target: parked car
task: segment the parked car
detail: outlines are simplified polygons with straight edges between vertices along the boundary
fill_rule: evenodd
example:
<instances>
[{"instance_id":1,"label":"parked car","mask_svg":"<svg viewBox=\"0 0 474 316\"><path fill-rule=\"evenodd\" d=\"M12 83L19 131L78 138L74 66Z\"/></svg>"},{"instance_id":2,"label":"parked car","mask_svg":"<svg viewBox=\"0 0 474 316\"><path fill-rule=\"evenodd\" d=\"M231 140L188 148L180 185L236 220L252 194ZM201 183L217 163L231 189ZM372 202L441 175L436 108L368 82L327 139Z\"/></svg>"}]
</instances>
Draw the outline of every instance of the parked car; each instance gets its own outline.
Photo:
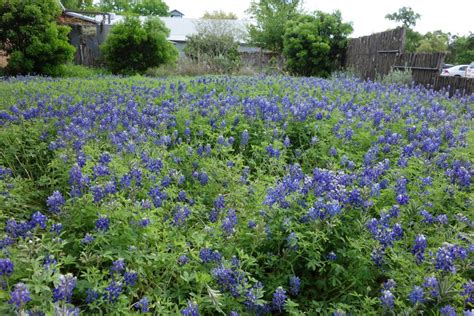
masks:
<instances>
[{"instance_id":1,"label":"parked car","mask_svg":"<svg viewBox=\"0 0 474 316\"><path fill-rule=\"evenodd\" d=\"M467 68L465 73L465 77L470 78L474 78L474 62L472 62Z\"/></svg>"},{"instance_id":2,"label":"parked car","mask_svg":"<svg viewBox=\"0 0 474 316\"><path fill-rule=\"evenodd\" d=\"M468 67L468 65L458 65L450 68L444 69L442 70L441 75L441 76L445 76L464 77L466 74L466 70Z\"/></svg>"},{"instance_id":3,"label":"parked car","mask_svg":"<svg viewBox=\"0 0 474 316\"><path fill-rule=\"evenodd\" d=\"M451 64L443 64L442 69L445 69L450 68L456 65Z\"/></svg>"}]
</instances>

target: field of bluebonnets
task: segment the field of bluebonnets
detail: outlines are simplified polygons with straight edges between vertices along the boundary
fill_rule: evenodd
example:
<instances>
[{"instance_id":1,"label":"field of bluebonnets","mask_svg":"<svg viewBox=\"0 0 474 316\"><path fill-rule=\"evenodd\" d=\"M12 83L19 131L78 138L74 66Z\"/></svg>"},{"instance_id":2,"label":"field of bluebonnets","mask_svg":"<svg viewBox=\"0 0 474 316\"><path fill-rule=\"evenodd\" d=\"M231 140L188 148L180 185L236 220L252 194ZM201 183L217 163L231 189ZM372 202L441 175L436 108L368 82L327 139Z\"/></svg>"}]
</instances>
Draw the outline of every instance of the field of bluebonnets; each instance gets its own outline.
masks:
<instances>
[{"instance_id":1,"label":"field of bluebonnets","mask_svg":"<svg viewBox=\"0 0 474 316\"><path fill-rule=\"evenodd\" d=\"M468 315L474 307L474 220L472 186L474 141L473 112L474 97L451 97L424 89L366 83L347 78L331 79L276 77L209 77L189 79L164 79L104 77L87 80L72 79L16 78L3 81L0 86L0 231L0 314L48 315L152 313L158 315L264 315L268 314L317 315L375 315L387 314Z\"/></svg>"}]
</instances>

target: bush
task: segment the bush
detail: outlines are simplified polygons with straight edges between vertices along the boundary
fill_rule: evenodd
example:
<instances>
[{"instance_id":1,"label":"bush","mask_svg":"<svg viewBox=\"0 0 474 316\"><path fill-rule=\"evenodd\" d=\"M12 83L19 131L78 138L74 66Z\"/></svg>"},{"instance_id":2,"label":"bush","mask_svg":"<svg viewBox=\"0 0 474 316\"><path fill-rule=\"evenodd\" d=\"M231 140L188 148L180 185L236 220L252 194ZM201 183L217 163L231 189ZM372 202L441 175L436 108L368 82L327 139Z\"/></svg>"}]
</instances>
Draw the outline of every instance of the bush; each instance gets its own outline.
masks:
<instances>
[{"instance_id":1,"label":"bush","mask_svg":"<svg viewBox=\"0 0 474 316\"><path fill-rule=\"evenodd\" d=\"M68 43L68 36L69 28L64 26L58 26L55 21L61 12L57 0L44 0L40 1L32 0L0 0L0 50L4 50L9 57L6 69L6 73L11 75L22 74L35 74L60 75L61 65L73 59L74 47Z\"/></svg>"},{"instance_id":2,"label":"bush","mask_svg":"<svg viewBox=\"0 0 474 316\"><path fill-rule=\"evenodd\" d=\"M178 54L177 49L165 38L169 35L169 30L165 26L158 18L148 18L143 25L137 17L127 17L124 22L119 23L112 28L111 32L106 41L101 47L107 68L114 74L128 74L145 73L148 68L174 62L177 58Z\"/></svg>"},{"instance_id":3,"label":"bush","mask_svg":"<svg viewBox=\"0 0 474 316\"><path fill-rule=\"evenodd\" d=\"M198 26L198 33L188 37L185 49L185 53L188 58L206 68L211 72L220 74L227 73L231 73L237 70L240 66L240 56L238 50L237 34L232 29L230 24L223 21L211 21Z\"/></svg>"},{"instance_id":4,"label":"bush","mask_svg":"<svg viewBox=\"0 0 474 316\"><path fill-rule=\"evenodd\" d=\"M347 43L347 37L352 31L352 26L347 23L343 23L340 12L337 11L332 14L327 14L319 11L312 15L302 15L293 21L289 21L284 36L284 47L283 52L287 60L287 66L289 70L298 75L327 77L332 72L341 66Z\"/></svg>"},{"instance_id":5,"label":"bush","mask_svg":"<svg viewBox=\"0 0 474 316\"><path fill-rule=\"evenodd\" d=\"M411 71L401 70L393 70L381 80L380 81L384 84L391 84L406 85L410 85L413 81Z\"/></svg>"}]
</instances>

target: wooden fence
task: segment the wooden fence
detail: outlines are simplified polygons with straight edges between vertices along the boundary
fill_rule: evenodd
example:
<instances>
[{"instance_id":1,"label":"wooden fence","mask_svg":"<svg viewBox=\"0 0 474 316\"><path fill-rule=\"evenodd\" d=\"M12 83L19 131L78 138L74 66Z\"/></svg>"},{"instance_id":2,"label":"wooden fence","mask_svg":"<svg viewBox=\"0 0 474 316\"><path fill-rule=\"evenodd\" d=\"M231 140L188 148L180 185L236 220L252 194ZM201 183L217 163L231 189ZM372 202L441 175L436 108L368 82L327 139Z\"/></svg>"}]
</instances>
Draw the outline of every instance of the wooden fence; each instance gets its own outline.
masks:
<instances>
[{"instance_id":1,"label":"wooden fence","mask_svg":"<svg viewBox=\"0 0 474 316\"><path fill-rule=\"evenodd\" d=\"M346 68L349 68L362 78L367 79L374 79L379 76L383 76L389 73L396 61L397 56L403 52L405 39L405 28L397 28L397 29L349 40L346 55Z\"/></svg>"},{"instance_id":2,"label":"wooden fence","mask_svg":"<svg viewBox=\"0 0 474 316\"><path fill-rule=\"evenodd\" d=\"M473 84L474 79L443 77L439 76L447 53L442 52L438 53L404 53L405 35L405 28L397 28L397 29L349 40L346 56L346 60L345 67L350 69L362 79L381 79L393 70L406 70L411 72L413 81L426 87L438 90L444 89L451 95L457 93L461 95L474 93Z\"/></svg>"}]
</instances>

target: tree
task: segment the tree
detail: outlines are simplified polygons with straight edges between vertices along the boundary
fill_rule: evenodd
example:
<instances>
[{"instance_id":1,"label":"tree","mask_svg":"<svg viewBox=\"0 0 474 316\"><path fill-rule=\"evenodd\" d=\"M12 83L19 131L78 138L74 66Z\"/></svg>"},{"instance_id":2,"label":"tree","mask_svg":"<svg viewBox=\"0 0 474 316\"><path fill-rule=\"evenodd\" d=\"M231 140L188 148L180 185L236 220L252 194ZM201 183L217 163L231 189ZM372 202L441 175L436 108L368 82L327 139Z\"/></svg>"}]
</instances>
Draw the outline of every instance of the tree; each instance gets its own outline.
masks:
<instances>
[{"instance_id":1,"label":"tree","mask_svg":"<svg viewBox=\"0 0 474 316\"><path fill-rule=\"evenodd\" d=\"M232 12L227 13L223 11L219 10L215 10L211 12L206 11L202 17L201 19L206 19L225 20L237 20L238 18L236 14Z\"/></svg>"},{"instance_id":2,"label":"tree","mask_svg":"<svg viewBox=\"0 0 474 316\"><path fill-rule=\"evenodd\" d=\"M458 35L453 36L450 44L449 45L449 53L446 61L450 63L459 64L468 64L474 61L474 33L470 33L469 35L465 36L456 36Z\"/></svg>"},{"instance_id":3,"label":"tree","mask_svg":"<svg viewBox=\"0 0 474 316\"><path fill-rule=\"evenodd\" d=\"M61 2L66 9L73 10L80 10L89 8L93 7L93 0L61 0Z\"/></svg>"},{"instance_id":4,"label":"tree","mask_svg":"<svg viewBox=\"0 0 474 316\"><path fill-rule=\"evenodd\" d=\"M287 23L286 30L284 37L284 48L283 52L287 60L287 66L289 70L296 74L307 76L321 76L325 77L341 66L343 57L347 43L347 38L353 31L351 24L342 22L341 12L337 11L331 14L318 11L313 15L301 15L296 19Z\"/></svg>"},{"instance_id":5,"label":"tree","mask_svg":"<svg viewBox=\"0 0 474 316\"><path fill-rule=\"evenodd\" d=\"M239 68L240 64L240 56L238 50L239 45L238 41L241 36L241 31L237 27L229 21L219 20L209 20L204 22L200 22L197 26L197 33L187 37L187 43L184 50L187 57L199 64L205 67L212 72L219 73L231 73Z\"/></svg>"},{"instance_id":6,"label":"tree","mask_svg":"<svg viewBox=\"0 0 474 316\"><path fill-rule=\"evenodd\" d=\"M295 18L298 14L299 10L300 0L260 0L258 1L252 0L250 7L247 11L256 22L256 25L249 25L249 33L251 41L254 45L280 53L283 51L283 37L286 27L286 22Z\"/></svg>"},{"instance_id":7,"label":"tree","mask_svg":"<svg viewBox=\"0 0 474 316\"><path fill-rule=\"evenodd\" d=\"M438 30L439 31L430 32L426 33L421 40L416 52L444 52L448 50L448 46L449 34Z\"/></svg>"},{"instance_id":8,"label":"tree","mask_svg":"<svg viewBox=\"0 0 474 316\"><path fill-rule=\"evenodd\" d=\"M18 74L36 74L59 75L63 64L71 61L75 50L73 46L69 44L68 39L69 28L64 26L60 26L56 24L57 17L62 13L57 0L0 0L0 49L6 52L9 57L6 72L13 75Z\"/></svg>"},{"instance_id":9,"label":"tree","mask_svg":"<svg viewBox=\"0 0 474 316\"><path fill-rule=\"evenodd\" d=\"M109 12L122 13L133 13L144 16L167 16L169 15L168 11L169 9L165 2L161 0L142 0L138 1L120 0L102 0L100 7L101 10Z\"/></svg>"},{"instance_id":10,"label":"tree","mask_svg":"<svg viewBox=\"0 0 474 316\"><path fill-rule=\"evenodd\" d=\"M398 10L398 11L391 14L386 14L385 18L392 21L401 22L403 26L407 28L411 28L415 26L416 26L417 20L421 18L420 14L416 13L409 7L403 7Z\"/></svg>"},{"instance_id":11,"label":"tree","mask_svg":"<svg viewBox=\"0 0 474 316\"><path fill-rule=\"evenodd\" d=\"M107 66L114 74L128 74L143 73L149 68L176 61L178 54L177 50L174 45L167 41L167 36L170 32L158 18L150 18L145 21L143 26L138 17L127 17L124 21L115 25L101 48Z\"/></svg>"},{"instance_id":12,"label":"tree","mask_svg":"<svg viewBox=\"0 0 474 316\"><path fill-rule=\"evenodd\" d=\"M416 13L409 7L401 7L398 11L391 14L387 14L385 17L386 19L397 22L401 22L402 26L404 26L406 30L405 51L410 52L415 52L420 43L422 36L421 34L413 30L412 27L416 26L417 20L421 18L420 14Z\"/></svg>"}]
</instances>

